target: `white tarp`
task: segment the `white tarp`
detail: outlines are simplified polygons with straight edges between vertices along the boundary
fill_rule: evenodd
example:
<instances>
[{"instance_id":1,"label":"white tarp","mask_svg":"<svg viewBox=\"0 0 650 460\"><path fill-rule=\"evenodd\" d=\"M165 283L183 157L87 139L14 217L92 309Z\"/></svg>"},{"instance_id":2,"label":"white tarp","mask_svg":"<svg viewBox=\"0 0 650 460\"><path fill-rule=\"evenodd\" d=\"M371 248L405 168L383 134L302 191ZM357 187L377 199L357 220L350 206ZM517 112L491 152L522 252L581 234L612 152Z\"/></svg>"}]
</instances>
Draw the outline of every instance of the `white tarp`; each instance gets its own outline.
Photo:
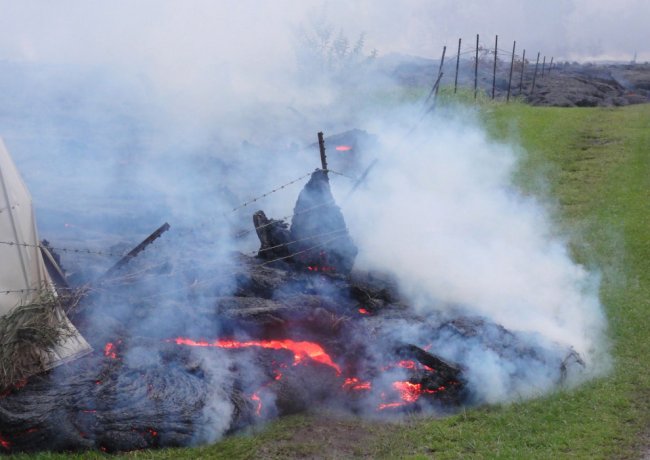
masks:
<instances>
[{"instance_id":1,"label":"white tarp","mask_svg":"<svg viewBox=\"0 0 650 460\"><path fill-rule=\"evenodd\" d=\"M9 154L0 138L0 318L19 306L29 304L45 291L54 292L53 285L45 267L39 246L39 241L32 204L31 196ZM57 347L45 359L47 369L92 351L90 346L69 322L64 312L59 309L55 313L76 333Z\"/></svg>"}]
</instances>

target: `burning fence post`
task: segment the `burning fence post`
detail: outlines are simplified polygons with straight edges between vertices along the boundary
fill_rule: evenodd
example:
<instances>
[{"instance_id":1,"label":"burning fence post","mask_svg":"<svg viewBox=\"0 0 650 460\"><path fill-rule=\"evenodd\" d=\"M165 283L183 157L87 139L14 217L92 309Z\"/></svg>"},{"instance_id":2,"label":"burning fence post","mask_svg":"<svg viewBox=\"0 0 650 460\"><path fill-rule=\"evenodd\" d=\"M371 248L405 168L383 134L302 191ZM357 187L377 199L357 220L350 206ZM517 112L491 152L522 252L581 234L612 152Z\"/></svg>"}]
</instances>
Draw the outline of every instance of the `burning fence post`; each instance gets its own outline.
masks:
<instances>
[{"instance_id":1,"label":"burning fence post","mask_svg":"<svg viewBox=\"0 0 650 460\"><path fill-rule=\"evenodd\" d=\"M510 70L509 75L508 85L507 98L507 102L509 102L510 95L511 89L511 85L512 77L514 62L515 53L516 41L514 41L513 44L513 48L512 53Z\"/></svg>"},{"instance_id":2,"label":"burning fence post","mask_svg":"<svg viewBox=\"0 0 650 460\"><path fill-rule=\"evenodd\" d=\"M455 95L457 91L458 75L459 67L459 63L461 51L461 38L459 38L458 43L458 47L457 58L455 75L454 86L454 93Z\"/></svg>"},{"instance_id":3,"label":"burning fence post","mask_svg":"<svg viewBox=\"0 0 650 460\"><path fill-rule=\"evenodd\" d=\"M497 64L498 42L498 35L496 35L495 38L494 60L493 71L492 97L493 101L495 97L496 72Z\"/></svg>"}]
</instances>

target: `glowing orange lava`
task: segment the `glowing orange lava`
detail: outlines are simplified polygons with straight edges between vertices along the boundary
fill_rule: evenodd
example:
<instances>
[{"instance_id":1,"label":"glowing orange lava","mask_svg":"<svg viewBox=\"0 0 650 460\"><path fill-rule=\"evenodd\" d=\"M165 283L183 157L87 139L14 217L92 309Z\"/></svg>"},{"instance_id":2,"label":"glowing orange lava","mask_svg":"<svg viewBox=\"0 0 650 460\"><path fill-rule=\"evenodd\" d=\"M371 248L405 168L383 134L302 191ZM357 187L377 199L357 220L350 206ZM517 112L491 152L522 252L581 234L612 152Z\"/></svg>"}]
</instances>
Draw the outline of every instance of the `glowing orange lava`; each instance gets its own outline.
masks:
<instances>
[{"instance_id":1,"label":"glowing orange lava","mask_svg":"<svg viewBox=\"0 0 650 460\"><path fill-rule=\"evenodd\" d=\"M117 345L111 342L108 342L104 347L104 355L109 358L112 359L117 359ZM121 340L116 343L121 343Z\"/></svg>"},{"instance_id":2,"label":"glowing orange lava","mask_svg":"<svg viewBox=\"0 0 650 460\"><path fill-rule=\"evenodd\" d=\"M251 395L250 399L256 402L256 411L255 411L257 416L261 416L262 404L261 399L258 394L259 393L253 393L253 395Z\"/></svg>"},{"instance_id":3,"label":"glowing orange lava","mask_svg":"<svg viewBox=\"0 0 650 460\"><path fill-rule=\"evenodd\" d=\"M363 308L360 308L358 309L359 313L366 315L368 315L370 312L367 310Z\"/></svg>"},{"instance_id":4,"label":"glowing orange lava","mask_svg":"<svg viewBox=\"0 0 650 460\"><path fill-rule=\"evenodd\" d=\"M335 147L335 150L340 151L348 151L352 150L352 147L347 145L340 145Z\"/></svg>"},{"instance_id":5,"label":"glowing orange lava","mask_svg":"<svg viewBox=\"0 0 650 460\"><path fill-rule=\"evenodd\" d=\"M351 378L346 378L342 386L342 387L346 389L359 390L370 390L372 387L371 382L359 381L359 379L355 377Z\"/></svg>"},{"instance_id":6,"label":"glowing orange lava","mask_svg":"<svg viewBox=\"0 0 650 460\"><path fill-rule=\"evenodd\" d=\"M236 349L254 347L258 347L277 350L284 349L291 351L294 356L294 366L303 363L306 357L313 360L331 367L336 370L338 376L341 374L340 368L323 349L318 343L304 341L298 342L289 339L279 340L245 341L244 342L232 340L217 340L210 342L204 340L198 341L186 338L179 337L173 340L176 344L181 345L203 347L214 347L230 349Z\"/></svg>"},{"instance_id":7,"label":"glowing orange lava","mask_svg":"<svg viewBox=\"0 0 650 460\"><path fill-rule=\"evenodd\" d=\"M416 361L409 360L403 360L398 362L397 366L401 368L416 370L417 366L415 362Z\"/></svg>"}]
</instances>

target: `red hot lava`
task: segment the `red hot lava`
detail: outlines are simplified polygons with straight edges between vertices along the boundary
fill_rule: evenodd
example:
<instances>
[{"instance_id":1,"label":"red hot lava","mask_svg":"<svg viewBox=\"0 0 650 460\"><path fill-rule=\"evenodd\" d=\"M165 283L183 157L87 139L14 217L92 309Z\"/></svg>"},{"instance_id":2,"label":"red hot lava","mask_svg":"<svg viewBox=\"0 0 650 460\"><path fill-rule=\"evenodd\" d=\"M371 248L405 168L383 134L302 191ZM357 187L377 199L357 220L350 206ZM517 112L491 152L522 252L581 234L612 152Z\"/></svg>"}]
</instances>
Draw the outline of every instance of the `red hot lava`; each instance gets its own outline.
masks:
<instances>
[{"instance_id":1,"label":"red hot lava","mask_svg":"<svg viewBox=\"0 0 650 460\"><path fill-rule=\"evenodd\" d=\"M12 443L4 438L3 437L0 433L0 446L1 446L8 451L10 451L12 446Z\"/></svg>"},{"instance_id":2,"label":"red hot lava","mask_svg":"<svg viewBox=\"0 0 650 460\"><path fill-rule=\"evenodd\" d=\"M214 347L230 349L234 349L254 347L259 347L269 349L285 349L291 351L294 356L294 365L302 364L306 357L320 363L331 367L336 370L337 375L341 375L341 369L324 350L318 343L304 341L298 342L289 339L279 340L246 341L226 340L217 340L210 342L204 340L198 341L186 338L179 337L173 340L176 344L181 345L201 347Z\"/></svg>"}]
</instances>

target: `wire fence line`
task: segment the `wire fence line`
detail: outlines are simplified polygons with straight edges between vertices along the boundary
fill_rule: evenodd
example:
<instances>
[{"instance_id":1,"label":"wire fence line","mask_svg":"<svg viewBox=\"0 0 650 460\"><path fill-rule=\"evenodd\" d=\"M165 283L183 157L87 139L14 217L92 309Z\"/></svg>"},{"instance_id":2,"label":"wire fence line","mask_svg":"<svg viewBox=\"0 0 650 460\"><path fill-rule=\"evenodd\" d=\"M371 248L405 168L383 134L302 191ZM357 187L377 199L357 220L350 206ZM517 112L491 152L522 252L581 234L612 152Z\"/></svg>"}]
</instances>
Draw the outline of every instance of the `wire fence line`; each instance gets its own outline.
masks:
<instances>
[{"instance_id":1,"label":"wire fence line","mask_svg":"<svg viewBox=\"0 0 650 460\"><path fill-rule=\"evenodd\" d=\"M339 229L327 232L317 234L290 241L265 248L261 248L261 249L244 253L244 255L254 256L260 253L266 252L277 249L297 243L311 240L325 236L327 236L338 233L347 232L347 228L344 227Z\"/></svg>"},{"instance_id":2,"label":"wire fence line","mask_svg":"<svg viewBox=\"0 0 650 460\"><path fill-rule=\"evenodd\" d=\"M264 224L254 227L251 229L242 231L235 235L235 238L240 238L260 229L262 229L295 216L304 214L326 206L335 204L335 200L330 200L311 207L280 218L276 220L271 220Z\"/></svg>"},{"instance_id":3,"label":"wire fence line","mask_svg":"<svg viewBox=\"0 0 650 460\"><path fill-rule=\"evenodd\" d=\"M11 246L30 247L49 250L53 250L68 253L85 254L107 256L120 257L124 255L123 253L119 254L108 251L103 251L80 248L52 247L54 246L39 244L33 244L22 242L4 241L0 241L0 244Z\"/></svg>"}]
</instances>

